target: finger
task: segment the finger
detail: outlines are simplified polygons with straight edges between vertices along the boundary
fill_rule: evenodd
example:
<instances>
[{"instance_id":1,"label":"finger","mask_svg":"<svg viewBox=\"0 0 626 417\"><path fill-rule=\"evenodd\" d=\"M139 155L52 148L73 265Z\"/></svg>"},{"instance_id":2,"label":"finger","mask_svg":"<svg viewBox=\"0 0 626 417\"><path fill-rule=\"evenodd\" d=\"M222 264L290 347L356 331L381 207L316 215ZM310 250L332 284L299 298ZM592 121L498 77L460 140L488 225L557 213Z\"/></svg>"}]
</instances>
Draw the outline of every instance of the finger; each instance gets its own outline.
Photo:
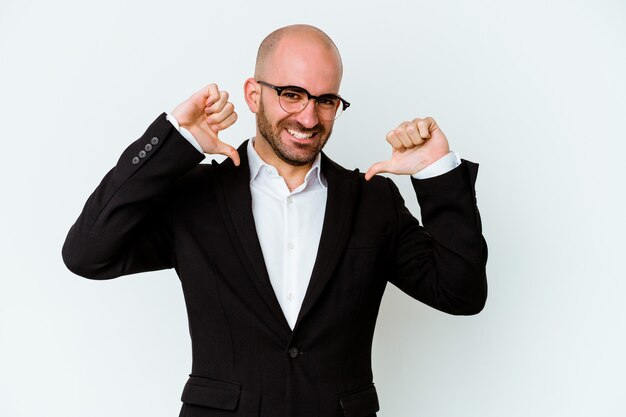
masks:
<instances>
[{"instance_id":1,"label":"finger","mask_svg":"<svg viewBox=\"0 0 626 417\"><path fill-rule=\"evenodd\" d=\"M424 119L416 119L416 124L420 134L421 138L426 139L430 138L430 127L432 119L431 118L428 118Z\"/></svg>"},{"instance_id":2,"label":"finger","mask_svg":"<svg viewBox=\"0 0 626 417\"><path fill-rule=\"evenodd\" d=\"M229 127L233 124L235 123L238 118L238 116L236 112L232 112L227 118L217 123L210 124L210 128L216 132L223 130Z\"/></svg>"},{"instance_id":3,"label":"finger","mask_svg":"<svg viewBox=\"0 0 626 417\"><path fill-rule=\"evenodd\" d=\"M371 178L377 174L384 172L388 172L388 168L390 163L390 161L379 161L381 162L374 163L367 171L365 175L365 180L369 181Z\"/></svg>"},{"instance_id":4,"label":"finger","mask_svg":"<svg viewBox=\"0 0 626 417\"><path fill-rule=\"evenodd\" d=\"M233 161L236 166L240 166L240 158L237 150L233 147L223 142L219 141L216 148L215 153L223 155L229 157Z\"/></svg>"},{"instance_id":5,"label":"finger","mask_svg":"<svg viewBox=\"0 0 626 417\"><path fill-rule=\"evenodd\" d=\"M208 114L216 113L222 110L227 102L229 97L228 93L225 91L220 91L219 94L219 98L215 103L210 106L205 107L205 113Z\"/></svg>"},{"instance_id":6,"label":"finger","mask_svg":"<svg viewBox=\"0 0 626 417\"><path fill-rule=\"evenodd\" d=\"M216 102L219 98L219 92L218 88L216 84L213 83L206 86L196 93L194 95L194 103L200 106L206 107L211 105Z\"/></svg>"},{"instance_id":7,"label":"finger","mask_svg":"<svg viewBox=\"0 0 626 417\"><path fill-rule=\"evenodd\" d=\"M406 129L408 135L412 144L412 147L418 146L424 143L425 141L421 138L417 125L412 122L407 124Z\"/></svg>"},{"instance_id":8,"label":"finger","mask_svg":"<svg viewBox=\"0 0 626 417\"><path fill-rule=\"evenodd\" d=\"M213 83L208 85L205 89L204 96L205 98L204 103L205 107L209 107L219 100L220 96L220 93L218 87L215 83Z\"/></svg>"},{"instance_id":9,"label":"finger","mask_svg":"<svg viewBox=\"0 0 626 417\"><path fill-rule=\"evenodd\" d=\"M402 144L402 143L396 136L395 131L391 130L388 134L387 132L386 138L387 142L395 149L397 149L401 150L405 148Z\"/></svg>"},{"instance_id":10,"label":"finger","mask_svg":"<svg viewBox=\"0 0 626 417\"><path fill-rule=\"evenodd\" d=\"M413 147L413 144L411 139L407 131L407 127L408 123L404 122L398 126L395 130L395 135L400 141L405 148L409 148Z\"/></svg>"},{"instance_id":11,"label":"finger","mask_svg":"<svg viewBox=\"0 0 626 417\"><path fill-rule=\"evenodd\" d=\"M231 115L234 111L234 106L231 102L227 102L222 109L218 112L207 115L207 123L212 124L221 122Z\"/></svg>"}]
</instances>

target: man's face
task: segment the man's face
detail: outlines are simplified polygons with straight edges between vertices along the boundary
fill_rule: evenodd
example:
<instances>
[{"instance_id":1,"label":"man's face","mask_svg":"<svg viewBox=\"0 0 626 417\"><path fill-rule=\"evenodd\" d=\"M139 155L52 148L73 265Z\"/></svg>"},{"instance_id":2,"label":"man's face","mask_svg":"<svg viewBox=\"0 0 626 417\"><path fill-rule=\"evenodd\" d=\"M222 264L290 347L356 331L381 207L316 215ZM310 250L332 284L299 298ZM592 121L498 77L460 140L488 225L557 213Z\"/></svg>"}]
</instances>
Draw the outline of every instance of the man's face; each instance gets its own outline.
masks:
<instances>
[{"instance_id":1,"label":"man's face","mask_svg":"<svg viewBox=\"0 0 626 417\"><path fill-rule=\"evenodd\" d=\"M318 120L315 124L311 123L309 128L304 126L292 115L285 113L285 117L280 118L280 114L272 123L266 113L262 98L257 115L257 127L260 133L265 139L278 157L285 162L294 166L300 166L309 164L313 162L328 140L332 132L333 122L322 122ZM310 107L314 107L315 103L313 101L308 104L306 111Z\"/></svg>"},{"instance_id":2,"label":"man's face","mask_svg":"<svg viewBox=\"0 0 626 417\"><path fill-rule=\"evenodd\" d=\"M302 112L290 114L281 109L278 96L274 90L262 85L260 101L256 116L258 132L264 138L278 158L292 166L301 166L311 164L329 139L335 121L320 120L317 113L315 100L310 100ZM262 80L271 84L279 86L291 85L301 87L317 96L328 93L338 94L341 77L341 65L337 52L307 39L283 39L272 55L268 71L262 75Z\"/></svg>"}]
</instances>

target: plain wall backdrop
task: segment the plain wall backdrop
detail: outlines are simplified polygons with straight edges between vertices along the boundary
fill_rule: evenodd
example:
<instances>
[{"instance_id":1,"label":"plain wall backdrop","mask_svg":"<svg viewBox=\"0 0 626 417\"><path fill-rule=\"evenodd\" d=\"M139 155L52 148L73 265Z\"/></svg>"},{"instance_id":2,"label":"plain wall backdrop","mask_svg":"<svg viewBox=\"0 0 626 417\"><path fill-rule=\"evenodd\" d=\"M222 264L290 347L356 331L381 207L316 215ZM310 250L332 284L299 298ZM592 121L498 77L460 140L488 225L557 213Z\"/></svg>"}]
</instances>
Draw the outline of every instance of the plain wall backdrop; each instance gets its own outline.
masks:
<instances>
[{"instance_id":1,"label":"plain wall backdrop","mask_svg":"<svg viewBox=\"0 0 626 417\"><path fill-rule=\"evenodd\" d=\"M0 260L0 417L84 417L136 416L148 407L152 417L178 416L182 387L192 366L187 321L179 280L173 270L133 275L103 282L86 280L70 273L62 263L60 247L91 192L129 144L163 111L168 111L210 81L229 92L240 118L220 136L234 146L254 134L254 120L243 99L243 81L252 74L256 50L264 36L279 26L306 22L324 29L341 50L345 69L341 92L353 105L338 121L325 152L346 167L364 169L391 154L384 134L406 119L434 116L455 150L464 158L481 164L476 189L489 251L489 298L485 310L475 317L453 317L430 309L389 285L384 299L373 344L374 379L382 405L378 416L477 417L625 416L626 312L624 144L626 113L626 3L622 1L470 1L301 2L153 1L1 0L0 5L0 175L1 209ZM393 176L413 214L420 215L408 178Z\"/></svg>"}]
</instances>

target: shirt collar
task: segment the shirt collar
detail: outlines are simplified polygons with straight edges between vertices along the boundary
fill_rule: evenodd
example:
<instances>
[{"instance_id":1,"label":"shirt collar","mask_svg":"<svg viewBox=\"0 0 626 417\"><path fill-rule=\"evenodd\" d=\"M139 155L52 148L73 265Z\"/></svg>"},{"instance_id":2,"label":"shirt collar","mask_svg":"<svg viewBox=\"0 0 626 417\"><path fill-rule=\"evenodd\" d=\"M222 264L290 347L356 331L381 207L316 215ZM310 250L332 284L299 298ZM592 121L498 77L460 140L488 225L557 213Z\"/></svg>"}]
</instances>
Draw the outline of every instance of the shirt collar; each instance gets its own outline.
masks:
<instances>
[{"instance_id":1,"label":"shirt collar","mask_svg":"<svg viewBox=\"0 0 626 417\"><path fill-rule=\"evenodd\" d=\"M247 151L250 173L250 183L252 183L258 176L263 167L267 167L269 172L274 172L278 175L276 168L261 159L253 145L254 137L249 140L247 147ZM323 188L327 188L327 183L321 169L321 153L318 153L310 169L305 176L305 183L308 183L314 179L316 179Z\"/></svg>"}]
</instances>

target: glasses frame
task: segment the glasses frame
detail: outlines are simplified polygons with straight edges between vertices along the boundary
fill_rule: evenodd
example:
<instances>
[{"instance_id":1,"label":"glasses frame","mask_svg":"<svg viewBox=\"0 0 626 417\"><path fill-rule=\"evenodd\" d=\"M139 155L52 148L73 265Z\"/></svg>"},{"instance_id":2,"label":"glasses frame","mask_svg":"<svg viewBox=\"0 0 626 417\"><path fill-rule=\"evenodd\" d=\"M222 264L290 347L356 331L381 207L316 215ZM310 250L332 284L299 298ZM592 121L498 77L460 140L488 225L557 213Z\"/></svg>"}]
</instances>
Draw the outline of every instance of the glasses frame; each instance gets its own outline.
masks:
<instances>
[{"instance_id":1,"label":"glasses frame","mask_svg":"<svg viewBox=\"0 0 626 417\"><path fill-rule=\"evenodd\" d=\"M303 87L291 85L285 86L276 86L261 80L254 80L258 83L262 85L270 88L276 91L280 104L280 97L283 90L290 89L297 89L301 90L306 94L308 99L307 104L312 99L314 99L317 105L320 98L329 97L336 98L340 100L342 105L341 113L331 120L336 120L349 106L350 108L350 103L339 96L331 93L325 94L318 96L312 95L305 89ZM304 110L308 106L304 106L302 109L296 112L289 112L284 109L282 110L290 114L296 114Z\"/></svg>"}]
</instances>

